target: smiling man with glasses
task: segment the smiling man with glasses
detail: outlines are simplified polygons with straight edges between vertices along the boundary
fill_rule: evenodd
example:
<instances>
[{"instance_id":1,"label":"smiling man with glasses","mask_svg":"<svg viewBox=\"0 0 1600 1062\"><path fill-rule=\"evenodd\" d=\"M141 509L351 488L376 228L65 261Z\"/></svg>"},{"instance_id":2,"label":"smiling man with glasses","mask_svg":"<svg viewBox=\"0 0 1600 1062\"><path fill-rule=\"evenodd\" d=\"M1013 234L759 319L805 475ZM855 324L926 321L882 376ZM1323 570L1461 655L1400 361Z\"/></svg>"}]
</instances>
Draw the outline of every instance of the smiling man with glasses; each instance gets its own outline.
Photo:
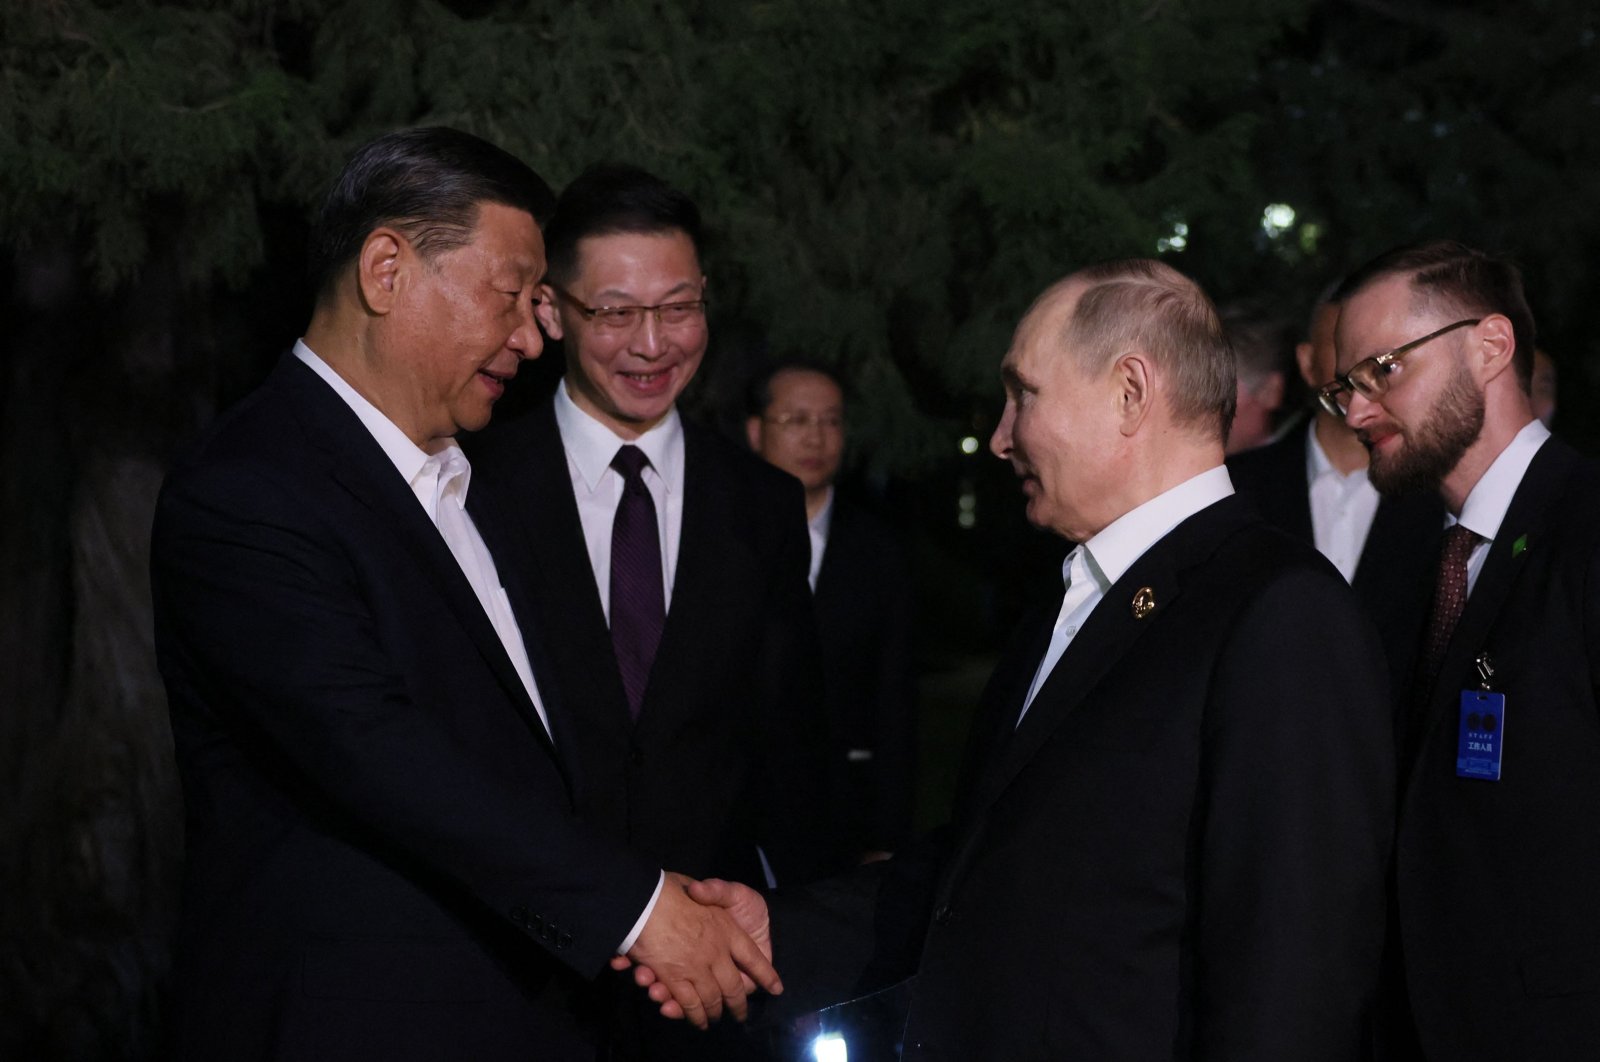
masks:
<instances>
[{"instance_id":1,"label":"smiling man with glasses","mask_svg":"<svg viewBox=\"0 0 1600 1062\"><path fill-rule=\"evenodd\" d=\"M541 632L564 715L553 724L557 743L575 750L580 818L687 874L760 884L804 880L824 866L826 745L819 654L808 586L806 521L800 484L721 436L680 416L676 403L703 363L709 340L699 211L685 194L635 166L603 165L586 170L564 190L544 234L550 267L535 312L546 333L562 345L567 371L552 399L477 441L472 495L483 507L481 525L505 560L508 592L529 597L530 627ZM742 1046L738 1029L717 1029L709 1036L663 1022L626 977L618 977L605 1017L613 1038L606 1058L720 1058Z\"/></svg>"},{"instance_id":2,"label":"smiling man with glasses","mask_svg":"<svg viewBox=\"0 0 1600 1062\"><path fill-rule=\"evenodd\" d=\"M1434 240L1389 251L1346 281L1336 333L1340 372L1318 397L1342 414L1371 452L1371 481L1384 493L1436 489L1449 512L1429 617L1409 691L1398 705L1401 749L1393 954L1397 976L1382 998L1394 1005L1388 1028L1396 1057L1447 1060L1600 1059L1600 784L1600 469L1551 435L1533 416L1529 396L1535 325L1514 265L1458 244Z\"/></svg>"}]
</instances>

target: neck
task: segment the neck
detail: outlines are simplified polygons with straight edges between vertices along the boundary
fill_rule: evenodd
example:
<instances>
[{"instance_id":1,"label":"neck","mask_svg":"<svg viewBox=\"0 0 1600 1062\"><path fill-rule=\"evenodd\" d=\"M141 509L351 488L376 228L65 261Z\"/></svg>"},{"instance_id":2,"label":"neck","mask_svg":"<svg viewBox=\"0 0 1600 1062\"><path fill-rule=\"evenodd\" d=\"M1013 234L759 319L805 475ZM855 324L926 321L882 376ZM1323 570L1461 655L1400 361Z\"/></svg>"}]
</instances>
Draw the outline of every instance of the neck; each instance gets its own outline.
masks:
<instances>
[{"instance_id":1,"label":"neck","mask_svg":"<svg viewBox=\"0 0 1600 1062\"><path fill-rule=\"evenodd\" d=\"M1467 498L1489 468L1523 428L1534 419L1530 411L1525 409L1521 419L1486 416L1484 426L1478 438L1440 483L1440 495L1450 513L1459 518Z\"/></svg>"},{"instance_id":2,"label":"neck","mask_svg":"<svg viewBox=\"0 0 1600 1062\"><path fill-rule=\"evenodd\" d=\"M1316 439L1332 465L1340 474L1347 475L1368 466L1369 455L1364 445L1343 420L1325 412L1319 411L1315 415L1314 430Z\"/></svg>"},{"instance_id":3,"label":"neck","mask_svg":"<svg viewBox=\"0 0 1600 1062\"><path fill-rule=\"evenodd\" d=\"M1225 463L1224 448L1218 440L1207 440L1203 443L1184 438L1175 445L1163 446L1146 454L1143 459L1128 465L1122 480L1124 487L1104 510L1096 528L1090 533L1078 537L1068 534L1074 541L1085 541L1125 514L1192 478Z\"/></svg>"},{"instance_id":4,"label":"neck","mask_svg":"<svg viewBox=\"0 0 1600 1062\"><path fill-rule=\"evenodd\" d=\"M825 506L831 495L831 485L826 485L813 489L808 489L805 493L805 500L806 512L808 521L815 519Z\"/></svg>"}]
</instances>

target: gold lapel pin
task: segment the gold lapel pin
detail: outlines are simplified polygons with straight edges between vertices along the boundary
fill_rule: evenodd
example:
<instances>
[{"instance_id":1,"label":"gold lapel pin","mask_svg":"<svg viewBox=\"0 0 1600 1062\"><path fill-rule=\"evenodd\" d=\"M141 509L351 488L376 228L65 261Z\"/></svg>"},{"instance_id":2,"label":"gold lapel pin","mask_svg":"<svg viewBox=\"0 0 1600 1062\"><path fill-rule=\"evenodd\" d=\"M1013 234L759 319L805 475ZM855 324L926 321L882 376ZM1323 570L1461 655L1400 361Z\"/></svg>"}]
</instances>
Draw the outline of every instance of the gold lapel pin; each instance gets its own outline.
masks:
<instances>
[{"instance_id":1,"label":"gold lapel pin","mask_svg":"<svg viewBox=\"0 0 1600 1062\"><path fill-rule=\"evenodd\" d=\"M1131 606L1134 617L1140 620L1147 618L1157 607L1152 588L1145 586L1137 590L1132 600Z\"/></svg>"}]
</instances>

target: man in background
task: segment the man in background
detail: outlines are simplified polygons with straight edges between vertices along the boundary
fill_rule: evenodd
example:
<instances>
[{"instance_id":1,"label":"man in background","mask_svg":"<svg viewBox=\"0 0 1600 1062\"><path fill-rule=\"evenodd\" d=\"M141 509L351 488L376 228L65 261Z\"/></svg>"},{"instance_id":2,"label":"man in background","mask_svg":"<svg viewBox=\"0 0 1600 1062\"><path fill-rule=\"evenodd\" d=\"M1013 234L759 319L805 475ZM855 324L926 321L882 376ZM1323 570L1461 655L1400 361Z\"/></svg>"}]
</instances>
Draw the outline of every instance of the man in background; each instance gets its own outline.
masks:
<instances>
[{"instance_id":1,"label":"man in background","mask_svg":"<svg viewBox=\"0 0 1600 1062\"><path fill-rule=\"evenodd\" d=\"M752 388L746 430L751 447L770 463L796 477L804 488L811 546L810 577L819 631L831 748L829 787L835 834L844 851L858 858L882 858L897 849L910 833L917 729L917 691L911 632L912 588L901 551L888 527L864 508L835 491L846 435L846 405L838 379L822 367L786 362L767 372Z\"/></svg>"},{"instance_id":2,"label":"man in background","mask_svg":"<svg viewBox=\"0 0 1600 1062\"><path fill-rule=\"evenodd\" d=\"M569 732L582 820L609 838L688 873L760 885L804 881L827 865L826 742L816 635L806 580L808 551L802 491L792 478L678 413L678 399L698 371L708 345L707 280L700 262L700 213L691 199L659 178L633 167L607 164L586 170L565 189L545 230L550 266L535 312L547 335L562 342L567 371L550 401L476 439L473 452L485 536L533 605L529 625L547 645L553 689L581 712ZM623 983L608 1017L618 1057L702 1057L716 1046L635 1009L632 986Z\"/></svg>"},{"instance_id":3,"label":"man in background","mask_svg":"<svg viewBox=\"0 0 1600 1062\"><path fill-rule=\"evenodd\" d=\"M1512 1059L1576 1060L1600 1057L1600 778L1600 470L1550 435L1529 404L1536 334L1518 271L1510 261L1437 239L1396 248L1362 267L1343 285L1337 333L1339 375L1321 393L1369 449L1371 482L1384 494L1436 491L1449 514L1429 618L1403 711L1396 865L1398 940L1412 1020L1400 1022L1391 1057L1466 1062Z\"/></svg>"},{"instance_id":4,"label":"man in background","mask_svg":"<svg viewBox=\"0 0 1600 1062\"><path fill-rule=\"evenodd\" d=\"M1281 317L1267 312L1253 302L1240 302L1221 308L1219 312L1236 360L1236 393L1235 414L1228 431L1226 450L1230 454L1247 451L1272 441L1280 411L1283 407L1288 388L1287 357L1292 334Z\"/></svg>"},{"instance_id":5,"label":"man in background","mask_svg":"<svg viewBox=\"0 0 1600 1062\"><path fill-rule=\"evenodd\" d=\"M1316 403L1305 420L1293 422L1280 439L1266 446L1230 456L1227 464L1235 487L1272 524L1317 548L1351 584L1379 632L1391 665L1391 682L1398 688L1408 680L1414 652L1422 626L1443 517L1443 506L1429 493L1382 498L1367 477L1368 451L1340 416ZM1329 289L1312 310L1305 339L1294 347L1299 375L1313 391L1333 379L1336 366L1334 335L1340 309Z\"/></svg>"}]
</instances>

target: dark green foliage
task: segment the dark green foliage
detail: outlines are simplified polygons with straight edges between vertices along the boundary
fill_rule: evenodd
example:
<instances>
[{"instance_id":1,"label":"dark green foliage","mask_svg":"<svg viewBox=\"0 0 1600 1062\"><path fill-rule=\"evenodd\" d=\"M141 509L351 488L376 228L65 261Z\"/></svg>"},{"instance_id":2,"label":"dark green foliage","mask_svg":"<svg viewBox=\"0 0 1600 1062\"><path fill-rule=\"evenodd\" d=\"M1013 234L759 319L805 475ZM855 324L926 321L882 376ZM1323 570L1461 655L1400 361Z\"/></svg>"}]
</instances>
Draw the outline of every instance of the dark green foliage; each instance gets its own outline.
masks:
<instances>
[{"instance_id":1,"label":"dark green foliage","mask_svg":"<svg viewBox=\"0 0 1600 1062\"><path fill-rule=\"evenodd\" d=\"M797 355L833 363L853 386L853 458L865 471L939 483L903 506L923 519L918 549L946 592L928 611L973 626L985 594L959 573L1019 569L1038 548L994 516L1016 493L990 458L957 456L956 436L987 433L999 408L995 368L1021 310L1046 283L1097 257L1164 252L1222 299L1261 295L1297 317L1327 280L1384 247L1419 234L1448 235L1515 254L1524 264L1542 335L1563 370L1559 431L1592 448L1600 439L1593 262L1600 260L1600 8L1588 0L1442 3L1425 0L762 0L598 0L592 4L539 0L8 0L0 6L0 237L7 343L0 356L0 778L0 999L0 1055L48 1058L144 1057L158 1050L162 935L172 908L175 785L147 632L143 552L155 482L176 445L254 382L307 319L300 256L315 200L350 148L387 129L421 123L453 124L496 140L559 186L593 160L622 158L656 170L697 197L712 230L707 259L717 344L695 399L709 409L731 403L759 357ZM973 534L953 530L955 481L986 515ZM1295 220L1266 232L1263 208L1291 205Z\"/></svg>"}]
</instances>

